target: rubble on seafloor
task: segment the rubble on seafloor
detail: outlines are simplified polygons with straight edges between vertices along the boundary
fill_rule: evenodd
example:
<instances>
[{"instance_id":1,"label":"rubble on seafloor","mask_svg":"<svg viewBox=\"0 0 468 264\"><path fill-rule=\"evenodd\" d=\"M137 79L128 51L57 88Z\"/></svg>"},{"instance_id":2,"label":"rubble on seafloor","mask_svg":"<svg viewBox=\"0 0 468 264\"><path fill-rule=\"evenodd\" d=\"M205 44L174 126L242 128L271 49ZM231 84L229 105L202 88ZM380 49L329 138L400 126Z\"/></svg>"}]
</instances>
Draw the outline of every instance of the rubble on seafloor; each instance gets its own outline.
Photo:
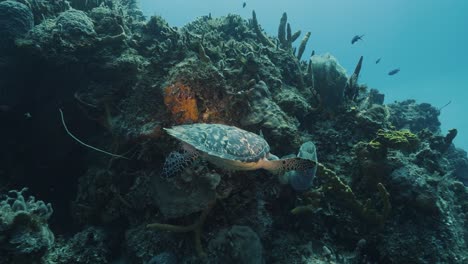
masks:
<instances>
[{"instance_id":1,"label":"rubble on seafloor","mask_svg":"<svg viewBox=\"0 0 468 264\"><path fill-rule=\"evenodd\" d=\"M9 153L1 153L0 191L5 192L27 184L38 198L52 203L52 207L34 198L25 199L22 191L0 198L0 263L32 263L40 259L45 263L209 263L242 263L461 263L467 261L468 213L468 161L466 152L454 146L455 128L446 135L441 134L438 108L411 100L383 105L383 94L357 82L363 59L358 57L355 72L349 76L332 54L303 54L311 33L307 32L295 50L301 31L293 32L285 14L281 17L277 36L268 36L261 27L262 11L247 20L235 15L217 18L205 15L180 28L171 27L162 17L154 16L146 21L132 0L56 1L26 0L0 2L0 45L0 83L3 124L0 136L11 139L4 147ZM312 187L298 193L265 171L238 172L221 170L201 161L170 182L158 177L165 158L179 144L164 133L163 127L196 122L229 124L264 136L275 155L282 156L297 152L303 143L313 141L319 163ZM60 126L57 108L64 109L69 127L94 146L125 155L129 159L116 159L75 144ZM30 120L16 118L25 109L34 115Z\"/></svg>"}]
</instances>

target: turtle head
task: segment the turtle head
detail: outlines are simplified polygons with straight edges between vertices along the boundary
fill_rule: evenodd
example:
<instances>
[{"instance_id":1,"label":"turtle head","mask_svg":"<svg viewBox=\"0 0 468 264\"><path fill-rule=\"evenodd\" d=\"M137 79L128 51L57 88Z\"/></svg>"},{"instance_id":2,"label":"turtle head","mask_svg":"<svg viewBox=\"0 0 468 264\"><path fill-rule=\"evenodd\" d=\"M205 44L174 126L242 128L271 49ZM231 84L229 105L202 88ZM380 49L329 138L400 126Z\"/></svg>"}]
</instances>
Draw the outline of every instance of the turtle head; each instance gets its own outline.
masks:
<instances>
[{"instance_id":1,"label":"turtle head","mask_svg":"<svg viewBox=\"0 0 468 264\"><path fill-rule=\"evenodd\" d=\"M290 170L279 176L279 180L284 184L289 183L294 190L299 191L303 191L309 189L311 186L317 170L317 166L316 165L312 167L304 169L304 168L295 170ZM309 141L301 145L299 152L297 156L298 158L309 160L317 163L317 157L316 148L313 142ZM283 157L283 159L293 158L297 157L294 154Z\"/></svg>"},{"instance_id":2,"label":"turtle head","mask_svg":"<svg viewBox=\"0 0 468 264\"><path fill-rule=\"evenodd\" d=\"M312 168L301 171L292 171L288 172L288 180L291 187L297 191L302 191L306 190L312 186L312 182L315 176L317 169L317 165ZM303 144L302 144L299 150L298 157L310 160L317 162L317 158L316 147L314 143L309 141Z\"/></svg>"}]
</instances>

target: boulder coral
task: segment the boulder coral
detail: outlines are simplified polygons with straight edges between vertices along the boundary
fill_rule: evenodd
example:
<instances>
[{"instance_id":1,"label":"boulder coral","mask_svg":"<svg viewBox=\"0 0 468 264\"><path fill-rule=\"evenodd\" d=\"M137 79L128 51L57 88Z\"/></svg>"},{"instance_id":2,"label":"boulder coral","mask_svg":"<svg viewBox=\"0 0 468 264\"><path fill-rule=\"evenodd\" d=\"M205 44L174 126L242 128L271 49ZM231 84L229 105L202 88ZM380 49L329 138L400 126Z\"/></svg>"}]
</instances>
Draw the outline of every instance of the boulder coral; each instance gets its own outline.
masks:
<instances>
[{"instance_id":1,"label":"boulder coral","mask_svg":"<svg viewBox=\"0 0 468 264\"><path fill-rule=\"evenodd\" d=\"M29 31L34 25L33 13L29 7L21 3L14 1L5 1L0 3L0 36L1 34L0 43L0 51L13 45L16 38L20 37Z\"/></svg>"}]
</instances>

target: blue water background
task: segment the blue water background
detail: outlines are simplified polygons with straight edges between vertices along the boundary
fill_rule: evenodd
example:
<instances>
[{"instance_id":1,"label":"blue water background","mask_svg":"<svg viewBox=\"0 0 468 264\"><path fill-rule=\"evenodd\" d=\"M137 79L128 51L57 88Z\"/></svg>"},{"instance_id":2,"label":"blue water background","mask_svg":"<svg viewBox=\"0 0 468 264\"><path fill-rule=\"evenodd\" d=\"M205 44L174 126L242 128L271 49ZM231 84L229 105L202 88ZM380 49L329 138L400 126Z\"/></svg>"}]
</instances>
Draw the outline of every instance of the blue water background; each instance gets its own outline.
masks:
<instances>
[{"instance_id":1,"label":"blue water background","mask_svg":"<svg viewBox=\"0 0 468 264\"><path fill-rule=\"evenodd\" d=\"M349 74L353 70L361 54L365 57L359 83L366 83L369 87L378 89L386 94L386 104L398 100L413 99L440 107L451 101L450 105L441 110L442 133L451 128L457 128L459 133L455 141L456 146L468 151L468 0L448 0L444 1L428 0L393 0L389 1L369 0L300 0L277 1L257 0L246 1L246 8L241 8L244 1L230 0L173 0L169 1L155 0L139 0L145 16L160 15L172 26L182 26L200 16L211 14L214 18L231 13L237 14L245 18L251 18L251 11L255 10L260 24L269 35L276 36L280 18L283 12L287 12L292 31L302 30L301 38L309 30L312 34L304 58L308 57L313 48L317 54L329 52L334 55ZM363 40L351 46L350 40L355 34L365 34ZM386 74L394 68L401 68L400 72L392 77ZM382 58L380 64L375 64L375 59Z\"/></svg>"}]
</instances>

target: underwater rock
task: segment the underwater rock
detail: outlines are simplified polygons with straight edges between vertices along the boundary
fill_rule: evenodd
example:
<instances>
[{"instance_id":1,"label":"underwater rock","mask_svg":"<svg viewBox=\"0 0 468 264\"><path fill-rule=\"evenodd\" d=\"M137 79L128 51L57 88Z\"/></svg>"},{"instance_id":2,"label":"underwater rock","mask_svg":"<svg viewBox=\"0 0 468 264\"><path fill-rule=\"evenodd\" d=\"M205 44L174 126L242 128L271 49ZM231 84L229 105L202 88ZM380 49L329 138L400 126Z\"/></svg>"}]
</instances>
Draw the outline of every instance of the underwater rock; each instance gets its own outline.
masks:
<instances>
[{"instance_id":1,"label":"underwater rock","mask_svg":"<svg viewBox=\"0 0 468 264\"><path fill-rule=\"evenodd\" d=\"M324 109L334 112L344 103L344 92L347 80L346 71L338 62L336 58L330 54L325 54L323 55L316 55L311 58L313 69L313 74L315 83L315 87L321 99L321 105Z\"/></svg>"},{"instance_id":2,"label":"underwater rock","mask_svg":"<svg viewBox=\"0 0 468 264\"><path fill-rule=\"evenodd\" d=\"M385 237L377 247L382 259L390 263L406 262L425 263L459 263L463 257L463 253L466 249L465 239L466 235L466 226L466 215L462 212L468 208L459 202L468 197L467 189L458 182L432 174L421 168L409 162L409 158L399 157L405 165L390 173L388 186L392 194L392 201L395 205L396 210L392 221L387 221L383 233Z\"/></svg>"},{"instance_id":3,"label":"underwater rock","mask_svg":"<svg viewBox=\"0 0 468 264\"><path fill-rule=\"evenodd\" d=\"M305 117L312 109L311 105L308 102L304 96L292 87L288 87L287 85L283 85L283 88L274 96L275 100L282 110L287 113L300 119Z\"/></svg>"},{"instance_id":4,"label":"underwater rock","mask_svg":"<svg viewBox=\"0 0 468 264\"><path fill-rule=\"evenodd\" d=\"M94 29L94 25L92 20L88 17L86 13L81 11L75 10L69 10L62 13L58 17L56 21L56 25L60 32L62 38L69 40L78 40L82 38L86 38L88 37L95 36L96 33Z\"/></svg>"},{"instance_id":5,"label":"underwater rock","mask_svg":"<svg viewBox=\"0 0 468 264\"><path fill-rule=\"evenodd\" d=\"M20 191L10 191L8 195L4 196L0 201L0 256L8 260L7 263L14 263L16 259L23 259L24 262L32 263L39 258L41 258L44 254L54 243L54 236L47 223L53 212L51 204L45 204L43 201L37 200L33 196L25 197L24 194L28 188L24 188Z\"/></svg>"},{"instance_id":6,"label":"underwater rock","mask_svg":"<svg viewBox=\"0 0 468 264\"><path fill-rule=\"evenodd\" d=\"M218 182L211 179L214 177L219 177L219 175L209 173L205 175L193 169L193 171L187 170L181 177L180 182L176 183L172 181L168 181L162 178L158 175L154 176L154 200L162 214L167 218L174 218L188 215L192 213L200 211L204 209L216 199L216 192L212 182Z\"/></svg>"},{"instance_id":7,"label":"underwater rock","mask_svg":"<svg viewBox=\"0 0 468 264\"><path fill-rule=\"evenodd\" d=\"M251 103L250 106L251 108L249 112L244 118L240 120L242 126L247 127L253 127L257 129L250 129L253 130L262 130L268 140L272 149L278 150L282 150L285 146L284 142L291 142L291 144L296 144L298 140L297 134L299 123L297 120L289 116L269 97L265 95L265 91L269 91L269 90L265 83L261 81L254 86L252 94L250 98Z\"/></svg>"},{"instance_id":8,"label":"underwater rock","mask_svg":"<svg viewBox=\"0 0 468 264\"><path fill-rule=\"evenodd\" d=\"M426 170L413 164L407 164L406 166L396 169L390 175L391 184L389 187L394 190L398 190L400 192L392 200L397 204L412 205L410 211L415 209L420 210L421 213L434 216L441 216L442 211L437 200L436 194L432 192L426 175L428 174Z\"/></svg>"},{"instance_id":9,"label":"underwater rock","mask_svg":"<svg viewBox=\"0 0 468 264\"><path fill-rule=\"evenodd\" d=\"M107 1L105 0L85 0L87 1L79 0L69 0L71 6L76 9L86 11L91 10L97 7L98 7L105 2Z\"/></svg>"},{"instance_id":10,"label":"underwater rock","mask_svg":"<svg viewBox=\"0 0 468 264\"><path fill-rule=\"evenodd\" d=\"M101 7L94 8L90 11L89 16L93 21L95 27L94 29L97 34L108 35L116 35L122 33L123 25L124 27L123 18L117 12L106 7L100 6Z\"/></svg>"},{"instance_id":11,"label":"underwater rock","mask_svg":"<svg viewBox=\"0 0 468 264\"><path fill-rule=\"evenodd\" d=\"M459 149L457 149L453 152L448 154L448 158L451 162L453 164L452 167L452 172L455 178L461 181L464 185L468 187L468 163L467 152L463 150Z\"/></svg>"},{"instance_id":12,"label":"underwater rock","mask_svg":"<svg viewBox=\"0 0 468 264\"><path fill-rule=\"evenodd\" d=\"M276 56L270 56L268 57L274 65L273 67L268 67L275 69L281 73L278 77L275 71L269 70L271 75L263 75L262 79L276 92L283 87L279 86L277 90L271 81L267 83L268 79L273 79L277 78L280 84L286 84L295 87L302 92L306 93L310 91L306 87L303 73L301 67L300 63L291 51L282 51ZM262 65L262 68L267 66L269 65ZM265 71L264 68L260 70Z\"/></svg>"},{"instance_id":13,"label":"underwater rock","mask_svg":"<svg viewBox=\"0 0 468 264\"><path fill-rule=\"evenodd\" d=\"M47 263L65 264L70 263L80 264L97 263L110 263L111 250L111 246L116 244L105 231L104 229L91 226L77 233L71 238L67 240L61 239L55 245L47 254L45 258Z\"/></svg>"},{"instance_id":14,"label":"underwater rock","mask_svg":"<svg viewBox=\"0 0 468 264\"><path fill-rule=\"evenodd\" d=\"M125 240L124 244L127 261L126 263L153 263L152 260L165 260L166 258L170 261L171 257L165 254L173 255L171 253L173 249L177 249L177 257L181 257L182 253L180 249L180 243L178 243L177 236L170 232L162 231L153 231L147 228L145 224L128 228L125 233ZM159 263L166 263L164 262L156 262Z\"/></svg>"},{"instance_id":15,"label":"underwater rock","mask_svg":"<svg viewBox=\"0 0 468 264\"><path fill-rule=\"evenodd\" d=\"M390 114L388 109L385 105L373 104L367 109L365 109L359 112L356 117L359 127L363 131L365 131L370 134L377 132L380 129L386 128L388 126Z\"/></svg>"},{"instance_id":16,"label":"underwater rock","mask_svg":"<svg viewBox=\"0 0 468 264\"><path fill-rule=\"evenodd\" d=\"M382 92L381 94L377 89L370 89L369 94L369 98L368 100L371 105L375 104L382 105L383 105L385 96Z\"/></svg>"},{"instance_id":17,"label":"underwater rock","mask_svg":"<svg viewBox=\"0 0 468 264\"><path fill-rule=\"evenodd\" d=\"M34 24L37 25L48 19L52 19L58 16L60 13L70 9L71 7L68 0L55 0L51 1L41 0L15 0L22 3L28 6L32 10L34 17Z\"/></svg>"},{"instance_id":18,"label":"underwater rock","mask_svg":"<svg viewBox=\"0 0 468 264\"><path fill-rule=\"evenodd\" d=\"M121 203L113 190L106 187L112 185L113 175L110 171L93 167L89 167L85 174L80 177L77 186L77 194L75 199L72 203L72 213L75 221L81 224L98 221L99 222L109 223L120 217L122 213L122 208Z\"/></svg>"},{"instance_id":19,"label":"underwater rock","mask_svg":"<svg viewBox=\"0 0 468 264\"><path fill-rule=\"evenodd\" d=\"M14 1L6 1L0 2L0 52L2 53L13 47L15 39L22 36L30 30L31 30L34 25L33 14L29 7L21 3Z\"/></svg>"},{"instance_id":20,"label":"underwater rock","mask_svg":"<svg viewBox=\"0 0 468 264\"><path fill-rule=\"evenodd\" d=\"M440 133L440 123L437 117L440 115L440 111L434 107L427 103L422 103L418 104L416 101L411 99L400 102L396 102L388 105L390 113L390 120L393 125L398 129L408 129L415 133L427 128L430 131L434 133Z\"/></svg>"},{"instance_id":21,"label":"underwater rock","mask_svg":"<svg viewBox=\"0 0 468 264\"><path fill-rule=\"evenodd\" d=\"M211 240L208 247L210 252L214 254L214 263L234 263L257 264L263 263L263 256L262 258L263 251L261 242L257 234L248 226L239 226L235 225L230 228L224 229L220 231L216 234L216 237Z\"/></svg>"},{"instance_id":22,"label":"underwater rock","mask_svg":"<svg viewBox=\"0 0 468 264\"><path fill-rule=\"evenodd\" d=\"M178 263L177 258L175 254L171 252L164 252L157 255L152 258L147 262L144 264L176 264Z\"/></svg>"},{"instance_id":23,"label":"underwater rock","mask_svg":"<svg viewBox=\"0 0 468 264\"><path fill-rule=\"evenodd\" d=\"M77 60L73 53L85 49L89 49L93 47L97 40L97 36L94 27L93 21L84 12L76 10L67 10L54 19L49 19L36 26L23 37L17 40L17 45L25 51L39 56L44 58L48 58L55 63L63 61L65 59L73 61Z\"/></svg>"}]
</instances>

